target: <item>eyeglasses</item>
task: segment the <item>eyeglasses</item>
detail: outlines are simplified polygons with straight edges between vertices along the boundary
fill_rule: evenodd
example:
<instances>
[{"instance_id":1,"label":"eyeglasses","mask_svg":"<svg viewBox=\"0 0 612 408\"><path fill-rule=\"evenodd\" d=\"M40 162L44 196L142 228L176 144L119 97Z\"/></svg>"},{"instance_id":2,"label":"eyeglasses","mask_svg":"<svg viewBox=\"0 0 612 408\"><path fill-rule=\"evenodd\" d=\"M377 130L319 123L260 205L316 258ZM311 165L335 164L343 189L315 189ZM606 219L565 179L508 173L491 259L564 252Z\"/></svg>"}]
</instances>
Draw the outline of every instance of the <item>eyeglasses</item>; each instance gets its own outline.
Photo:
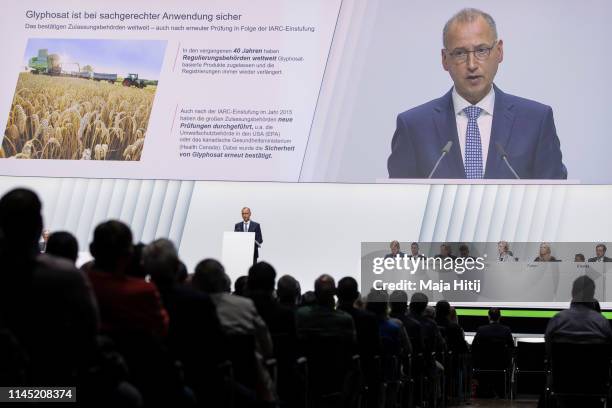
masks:
<instances>
[{"instance_id":1,"label":"eyeglasses","mask_svg":"<svg viewBox=\"0 0 612 408\"><path fill-rule=\"evenodd\" d=\"M466 62L470 53L473 53L476 59L480 61L486 60L490 55L492 50L498 42L496 40L491 47L478 47L477 49L470 51L463 49L456 49L452 51L446 50L448 54L452 59L456 63L461 63Z\"/></svg>"}]
</instances>

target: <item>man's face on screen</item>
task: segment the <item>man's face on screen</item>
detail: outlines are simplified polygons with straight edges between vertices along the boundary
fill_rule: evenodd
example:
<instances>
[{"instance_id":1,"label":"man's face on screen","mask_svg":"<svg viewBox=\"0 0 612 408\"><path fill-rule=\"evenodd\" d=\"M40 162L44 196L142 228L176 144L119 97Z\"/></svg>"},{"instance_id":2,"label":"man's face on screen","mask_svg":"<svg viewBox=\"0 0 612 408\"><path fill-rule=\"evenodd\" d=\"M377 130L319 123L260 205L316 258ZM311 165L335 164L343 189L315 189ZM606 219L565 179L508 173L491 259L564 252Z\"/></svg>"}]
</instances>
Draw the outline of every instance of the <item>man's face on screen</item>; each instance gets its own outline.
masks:
<instances>
[{"instance_id":1,"label":"man's face on screen","mask_svg":"<svg viewBox=\"0 0 612 408\"><path fill-rule=\"evenodd\" d=\"M448 29L446 48L442 50L442 61L444 69L449 72L458 93L473 105L479 102L490 90L500 62L503 60L503 44L501 40L496 41L494 33L484 18L479 17L471 22L454 22ZM490 47L489 56L483 56Z\"/></svg>"}]
</instances>

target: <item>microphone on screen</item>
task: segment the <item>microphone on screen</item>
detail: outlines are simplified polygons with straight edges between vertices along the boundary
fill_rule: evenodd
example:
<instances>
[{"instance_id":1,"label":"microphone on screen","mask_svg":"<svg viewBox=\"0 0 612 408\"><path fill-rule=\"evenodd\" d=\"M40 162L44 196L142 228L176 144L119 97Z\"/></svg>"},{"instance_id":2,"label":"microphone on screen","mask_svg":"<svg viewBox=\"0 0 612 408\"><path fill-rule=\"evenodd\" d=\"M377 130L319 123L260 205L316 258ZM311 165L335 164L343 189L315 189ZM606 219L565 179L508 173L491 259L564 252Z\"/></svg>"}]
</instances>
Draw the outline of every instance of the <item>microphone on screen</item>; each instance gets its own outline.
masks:
<instances>
[{"instance_id":1,"label":"microphone on screen","mask_svg":"<svg viewBox=\"0 0 612 408\"><path fill-rule=\"evenodd\" d=\"M510 170L516 179L520 179L520 177L519 176L511 165L508 159L508 156L505 150L502 145L498 142L496 144L496 148L502 159Z\"/></svg>"},{"instance_id":2,"label":"microphone on screen","mask_svg":"<svg viewBox=\"0 0 612 408\"><path fill-rule=\"evenodd\" d=\"M449 140L441 150L441 153L438 159L430 173L427 179L431 179L445 155L449 152L453 144L453 142Z\"/></svg>"}]
</instances>

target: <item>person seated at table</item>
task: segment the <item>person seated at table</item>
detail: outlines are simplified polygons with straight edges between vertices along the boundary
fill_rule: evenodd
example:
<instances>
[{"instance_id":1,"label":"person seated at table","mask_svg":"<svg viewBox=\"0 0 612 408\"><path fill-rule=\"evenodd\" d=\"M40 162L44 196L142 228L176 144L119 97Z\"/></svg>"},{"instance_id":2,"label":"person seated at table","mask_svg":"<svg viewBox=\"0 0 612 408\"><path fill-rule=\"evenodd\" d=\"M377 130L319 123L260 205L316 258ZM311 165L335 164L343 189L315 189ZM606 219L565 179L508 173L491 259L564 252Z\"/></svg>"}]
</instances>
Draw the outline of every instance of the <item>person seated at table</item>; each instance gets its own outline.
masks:
<instances>
[{"instance_id":1,"label":"person seated at table","mask_svg":"<svg viewBox=\"0 0 612 408\"><path fill-rule=\"evenodd\" d=\"M555 257L551 255L551 249L550 244L544 242L544 243L540 243L539 254L534 260L534 262L560 262Z\"/></svg>"}]
</instances>

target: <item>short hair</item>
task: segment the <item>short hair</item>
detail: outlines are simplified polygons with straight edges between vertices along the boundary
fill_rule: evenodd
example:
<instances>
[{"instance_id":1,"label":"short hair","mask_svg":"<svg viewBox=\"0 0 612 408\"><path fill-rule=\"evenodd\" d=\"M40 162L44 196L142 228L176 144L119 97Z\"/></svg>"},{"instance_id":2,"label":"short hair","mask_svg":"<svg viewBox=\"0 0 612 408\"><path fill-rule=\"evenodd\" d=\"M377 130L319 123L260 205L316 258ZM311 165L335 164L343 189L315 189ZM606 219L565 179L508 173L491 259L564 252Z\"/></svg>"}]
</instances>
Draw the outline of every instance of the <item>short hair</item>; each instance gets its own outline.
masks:
<instances>
[{"instance_id":1,"label":"short hair","mask_svg":"<svg viewBox=\"0 0 612 408\"><path fill-rule=\"evenodd\" d=\"M315 293L312 291L307 291L302 295L300 303L301 306L310 306L316 304L317 301Z\"/></svg>"},{"instance_id":2,"label":"short hair","mask_svg":"<svg viewBox=\"0 0 612 408\"><path fill-rule=\"evenodd\" d=\"M449 302L445 300L441 300L437 302L435 306L436 316L437 319L446 319L450 317L451 310L451 306Z\"/></svg>"},{"instance_id":3,"label":"short hair","mask_svg":"<svg viewBox=\"0 0 612 408\"><path fill-rule=\"evenodd\" d=\"M230 279L226 274L223 265L215 259L206 259L197 264L192 281L194 287L204 292L213 294L215 293L230 292Z\"/></svg>"},{"instance_id":4,"label":"short hair","mask_svg":"<svg viewBox=\"0 0 612 408\"><path fill-rule=\"evenodd\" d=\"M494 322L498 322L499 321L501 317L501 313L499 308L493 307L489 309L488 314L490 320Z\"/></svg>"},{"instance_id":5,"label":"short hair","mask_svg":"<svg viewBox=\"0 0 612 408\"><path fill-rule=\"evenodd\" d=\"M277 295L280 301L290 301L295 302L300 297L301 293L301 288L299 283L296 279L289 275L283 275L278 279L277 284Z\"/></svg>"},{"instance_id":6,"label":"short hair","mask_svg":"<svg viewBox=\"0 0 612 408\"><path fill-rule=\"evenodd\" d=\"M31 190L22 188L10 190L0 200L0 229L3 231L5 239L5 245L15 248L23 248L29 250L37 244L41 234L43 222L41 213L42 205L36 193Z\"/></svg>"},{"instance_id":7,"label":"short hair","mask_svg":"<svg viewBox=\"0 0 612 408\"><path fill-rule=\"evenodd\" d=\"M421 292L415 292L411 297L409 307L410 311L418 315L421 315L427 306L429 301L427 295Z\"/></svg>"},{"instance_id":8,"label":"short hair","mask_svg":"<svg viewBox=\"0 0 612 408\"><path fill-rule=\"evenodd\" d=\"M160 238L143 247L142 251L143 265L145 273L150 275L157 284L171 284L176 281L179 264L178 252L173 242L167 239Z\"/></svg>"},{"instance_id":9,"label":"short hair","mask_svg":"<svg viewBox=\"0 0 612 408\"><path fill-rule=\"evenodd\" d=\"M584 275L575 279L572 286L572 302L593 302L594 298L595 290L595 282L589 277Z\"/></svg>"},{"instance_id":10,"label":"short hair","mask_svg":"<svg viewBox=\"0 0 612 408\"><path fill-rule=\"evenodd\" d=\"M600 247L603 248L604 254L607 250L607 248L605 244L601 243L597 245L596 244L596 249Z\"/></svg>"},{"instance_id":11,"label":"short hair","mask_svg":"<svg viewBox=\"0 0 612 408\"><path fill-rule=\"evenodd\" d=\"M405 305L407 305L408 301L408 295L405 291L399 290L395 290L390 294L389 301L391 303L401 303Z\"/></svg>"},{"instance_id":12,"label":"short hair","mask_svg":"<svg viewBox=\"0 0 612 408\"><path fill-rule=\"evenodd\" d=\"M412 245L410 246L415 245L418 249L419 245L417 242L412 242L411 244Z\"/></svg>"},{"instance_id":13,"label":"short hair","mask_svg":"<svg viewBox=\"0 0 612 408\"><path fill-rule=\"evenodd\" d=\"M116 266L118 260L122 257L131 255L133 250L132 233L129 227L122 222L115 220L110 220L100 224L95 228L93 240L90 246L90 251L94 258L97 266L104 268Z\"/></svg>"},{"instance_id":14,"label":"short hair","mask_svg":"<svg viewBox=\"0 0 612 408\"><path fill-rule=\"evenodd\" d=\"M272 293L274 290L276 278L276 272L272 265L266 262L260 262L250 267L248 273L247 286L249 290L262 291Z\"/></svg>"},{"instance_id":15,"label":"short hair","mask_svg":"<svg viewBox=\"0 0 612 408\"><path fill-rule=\"evenodd\" d=\"M64 231L58 231L51 234L50 235L47 243L45 252L49 254L71 260L73 263L78 259L78 251L79 251L77 239L70 232Z\"/></svg>"},{"instance_id":16,"label":"short hair","mask_svg":"<svg viewBox=\"0 0 612 408\"><path fill-rule=\"evenodd\" d=\"M237 278L234 282L234 294L240 296L246 296L247 287L248 281L248 276L244 275L242 275Z\"/></svg>"},{"instance_id":17,"label":"short hair","mask_svg":"<svg viewBox=\"0 0 612 408\"><path fill-rule=\"evenodd\" d=\"M465 8L459 11L448 20L444 26L443 31L443 44L446 49L448 37L448 33L452 24L456 23L460 23L464 24L473 22L479 17L483 18L490 28L494 36L494 40L498 39L497 29L495 21L492 16L485 12L481 10L474 8Z\"/></svg>"},{"instance_id":18,"label":"short hair","mask_svg":"<svg viewBox=\"0 0 612 408\"><path fill-rule=\"evenodd\" d=\"M379 316L386 315L388 310L389 297L388 293L384 290L380 290L372 289L368 294L366 300L366 309L374 313Z\"/></svg>"},{"instance_id":19,"label":"short hair","mask_svg":"<svg viewBox=\"0 0 612 408\"><path fill-rule=\"evenodd\" d=\"M344 277L339 280L336 293L339 300L343 301L347 301L354 302L359 296L358 283L354 278L350 277Z\"/></svg>"},{"instance_id":20,"label":"short hair","mask_svg":"<svg viewBox=\"0 0 612 408\"><path fill-rule=\"evenodd\" d=\"M336 288L334 279L330 275L324 274L316 279L314 287L315 296L318 302L323 304L333 302L333 298L336 292Z\"/></svg>"},{"instance_id":21,"label":"short hair","mask_svg":"<svg viewBox=\"0 0 612 408\"><path fill-rule=\"evenodd\" d=\"M578 259L579 259L583 262L584 262L586 258L585 259L585 255L581 253L577 253L576 255L575 253L575 260Z\"/></svg>"},{"instance_id":22,"label":"short hair","mask_svg":"<svg viewBox=\"0 0 612 408\"><path fill-rule=\"evenodd\" d=\"M392 313L402 314L403 315L408 307L408 295L405 291L399 290L395 290L390 294L389 299L389 303Z\"/></svg>"},{"instance_id":23,"label":"short hair","mask_svg":"<svg viewBox=\"0 0 612 408\"><path fill-rule=\"evenodd\" d=\"M469 251L469 246L467 244L463 244L459 246L459 250L462 251L464 250Z\"/></svg>"}]
</instances>

